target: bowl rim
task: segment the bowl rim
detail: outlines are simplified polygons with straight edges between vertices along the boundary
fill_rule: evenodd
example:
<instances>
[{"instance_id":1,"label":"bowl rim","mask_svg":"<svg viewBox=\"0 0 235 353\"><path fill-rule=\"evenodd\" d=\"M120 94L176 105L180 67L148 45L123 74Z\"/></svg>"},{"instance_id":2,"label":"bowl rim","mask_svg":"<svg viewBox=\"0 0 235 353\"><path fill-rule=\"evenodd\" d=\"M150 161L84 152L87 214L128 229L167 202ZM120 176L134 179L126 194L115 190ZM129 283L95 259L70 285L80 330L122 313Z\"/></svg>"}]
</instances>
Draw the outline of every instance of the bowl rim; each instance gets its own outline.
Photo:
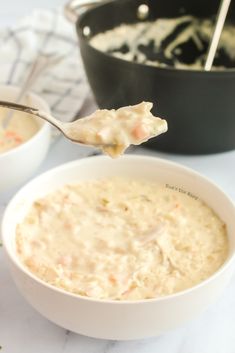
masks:
<instances>
[{"instance_id":1,"label":"bowl rim","mask_svg":"<svg viewBox=\"0 0 235 353\"><path fill-rule=\"evenodd\" d=\"M0 153L0 160L6 158L10 155L12 155L16 154L21 151L25 148L28 148L28 145L32 143L37 139L49 129L50 129L50 125L45 121L41 120L42 122L35 134L34 134L26 141L15 147L4 152ZM50 108L48 103L42 98L38 95L31 91L30 91L26 93L34 102L36 99L46 112L50 113ZM0 86L0 90L9 89L9 91L13 91L16 92L20 90L20 86L14 85L7 85L1 84Z\"/></svg>"},{"instance_id":2,"label":"bowl rim","mask_svg":"<svg viewBox=\"0 0 235 353\"><path fill-rule=\"evenodd\" d=\"M124 305L135 304L141 305L169 301L173 299L179 298L198 290L214 280L235 263L235 248L233 251L227 258L220 268L210 276L201 282L194 286L178 292L160 297L147 299L133 300L125 300L103 299L83 296L79 294L73 293L61 288L57 287L42 280L27 269L18 257L16 252L9 251L8 241L8 237L5 231L7 226L6 219L11 212L11 209L21 196L27 188L34 184L39 182L41 178L44 178L54 173L59 173L64 170L71 168L78 168L80 164L87 162L85 161L100 160L107 160L111 158L101 155L84 158L68 162L51 169L34 178L22 187L18 191L9 202L3 214L1 227L3 248L7 255L17 268L32 280L45 287L62 295L66 295L72 298L100 304ZM214 182L207 177L198 172L193 169L172 161L166 160L158 157L136 154L134 155L125 155L120 158L134 160L140 162L141 160L150 161L154 161L163 165L179 169L200 179L200 181L208 183L216 189L225 198L227 203L233 208L235 214L235 205L231 198Z\"/></svg>"}]
</instances>

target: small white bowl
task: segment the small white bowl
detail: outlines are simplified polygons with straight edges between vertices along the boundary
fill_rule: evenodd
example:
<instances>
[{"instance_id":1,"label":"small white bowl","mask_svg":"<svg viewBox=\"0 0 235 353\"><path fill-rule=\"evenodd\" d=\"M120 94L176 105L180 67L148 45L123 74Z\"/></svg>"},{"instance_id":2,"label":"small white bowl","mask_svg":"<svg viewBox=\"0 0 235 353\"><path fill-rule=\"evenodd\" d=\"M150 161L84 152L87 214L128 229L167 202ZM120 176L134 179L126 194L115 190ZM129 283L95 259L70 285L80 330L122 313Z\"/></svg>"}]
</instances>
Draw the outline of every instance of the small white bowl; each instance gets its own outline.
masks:
<instances>
[{"instance_id":1,"label":"small white bowl","mask_svg":"<svg viewBox=\"0 0 235 353\"><path fill-rule=\"evenodd\" d=\"M32 306L48 319L67 329L81 334L98 338L120 340L137 339L159 335L171 329L176 328L198 315L220 296L232 275L235 255L235 207L228 197L213 183L194 171L171 162L151 157L127 155L116 160L105 157L92 157L63 165L48 172L38 177L29 183L18 192L7 207L3 219L2 230L4 247L14 280L22 293ZM189 289L176 294L160 298L136 301L124 301L98 300L72 294L61 289L52 286L39 279L26 269L17 256L15 242L15 232L16 226L23 218L34 200L46 194L67 183L117 175L124 177L143 178L147 181L156 181L178 187L192 193L206 202L221 218L227 225L230 249L228 259L220 269L208 279Z\"/></svg>"},{"instance_id":2,"label":"small white bowl","mask_svg":"<svg viewBox=\"0 0 235 353\"><path fill-rule=\"evenodd\" d=\"M3 153L0 153L0 193L8 190L19 185L32 175L33 173L39 166L46 156L50 142L50 127L48 123L38 119L37 122L39 126L39 129L29 140L13 149ZM27 96L27 103L23 99L22 104L27 104L45 111L50 113L50 109L47 103L38 96L30 92ZM1 100L15 101L20 89L19 87L3 85L0 85L0 94Z\"/></svg>"}]
</instances>

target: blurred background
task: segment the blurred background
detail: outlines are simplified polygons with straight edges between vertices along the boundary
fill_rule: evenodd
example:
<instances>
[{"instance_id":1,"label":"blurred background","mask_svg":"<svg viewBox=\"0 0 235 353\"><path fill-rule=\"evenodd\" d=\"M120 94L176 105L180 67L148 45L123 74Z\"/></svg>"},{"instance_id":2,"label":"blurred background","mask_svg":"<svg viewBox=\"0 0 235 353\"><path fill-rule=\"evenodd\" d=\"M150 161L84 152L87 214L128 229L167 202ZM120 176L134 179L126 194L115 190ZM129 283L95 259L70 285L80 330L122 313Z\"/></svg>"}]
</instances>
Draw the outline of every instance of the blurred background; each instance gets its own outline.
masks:
<instances>
[{"instance_id":1,"label":"blurred background","mask_svg":"<svg viewBox=\"0 0 235 353\"><path fill-rule=\"evenodd\" d=\"M3 27L4 25L13 24L15 20L19 19L21 17L26 15L34 9L38 7L43 8L47 8L52 9L58 6L62 6L65 2L62 0L23 0L17 1L13 0L5 1L2 0L0 3L0 27Z\"/></svg>"}]
</instances>

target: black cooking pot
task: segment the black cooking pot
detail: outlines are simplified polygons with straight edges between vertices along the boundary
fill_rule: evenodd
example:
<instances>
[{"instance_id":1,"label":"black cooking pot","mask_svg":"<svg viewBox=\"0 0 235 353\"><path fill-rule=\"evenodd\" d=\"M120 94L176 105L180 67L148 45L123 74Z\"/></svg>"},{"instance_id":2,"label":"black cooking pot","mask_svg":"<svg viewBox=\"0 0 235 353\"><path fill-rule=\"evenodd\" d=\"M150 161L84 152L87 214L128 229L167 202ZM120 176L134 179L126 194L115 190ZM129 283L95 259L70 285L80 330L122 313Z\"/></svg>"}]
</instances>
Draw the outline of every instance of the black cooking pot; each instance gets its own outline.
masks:
<instances>
[{"instance_id":1,"label":"black cooking pot","mask_svg":"<svg viewBox=\"0 0 235 353\"><path fill-rule=\"evenodd\" d=\"M89 43L90 37L96 34L113 28L123 23L133 23L139 21L139 6L144 3L149 7L149 12L145 20L153 20L159 18L181 16L183 8L184 14L190 14L200 18L209 18L217 13L220 1L216 0L133 0L114 0L90 7L75 21L80 44L81 53L89 82L99 107L109 109L127 105L131 105L144 101L150 101L154 103L153 113L158 116L163 117L168 121L169 129L167 133L148 142L145 146L175 153L196 154L214 153L233 149L235 145L235 68L208 72L170 68L154 67L123 60L102 52L92 47ZM229 10L229 20L235 19L235 6L231 6Z\"/></svg>"}]
</instances>

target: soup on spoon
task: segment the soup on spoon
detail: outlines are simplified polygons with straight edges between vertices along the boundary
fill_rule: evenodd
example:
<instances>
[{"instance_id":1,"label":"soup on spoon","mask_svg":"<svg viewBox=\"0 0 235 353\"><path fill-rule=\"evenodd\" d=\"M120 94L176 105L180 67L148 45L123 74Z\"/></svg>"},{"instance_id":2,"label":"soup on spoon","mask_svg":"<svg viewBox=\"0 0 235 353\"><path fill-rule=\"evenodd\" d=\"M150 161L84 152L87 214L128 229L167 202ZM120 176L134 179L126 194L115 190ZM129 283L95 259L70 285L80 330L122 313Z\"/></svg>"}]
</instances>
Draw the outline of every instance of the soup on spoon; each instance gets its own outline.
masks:
<instances>
[{"instance_id":1,"label":"soup on spoon","mask_svg":"<svg viewBox=\"0 0 235 353\"><path fill-rule=\"evenodd\" d=\"M112 157L117 157L124 153L127 148L131 145L139 145L148 140L167 131L167 121L154 116L151 111L153 104L148 102L143 102L133 106L127 106L114 110L98 110L86 118L79 119L72 123L66 125L66 135L74 140L81 140L85 144L100 148L105 153Z\"/></svg>"},{"instance_id":2,"label":"soup on spoon","mask_svg":"<svg viewBox=\"0 0 235 353\"><path fill-rule=\"evenodd\" d=\"M154 116L151 112L153 104L149 102L145 102L132 106L127 106L114 110L98 110L89 116L77 120L71 123L66 123L59 121L49 114L37 109L15 103L0 101L0 106L7 107L16 110L23 111L47 121L53 125L63 133L66 137L74 142L89 146L99 148L105 153L114 158L120 156L131 144L135 145L139 145L144 142L167 131L167 122L160 118Z\"/></svg>"}]
</instances>

